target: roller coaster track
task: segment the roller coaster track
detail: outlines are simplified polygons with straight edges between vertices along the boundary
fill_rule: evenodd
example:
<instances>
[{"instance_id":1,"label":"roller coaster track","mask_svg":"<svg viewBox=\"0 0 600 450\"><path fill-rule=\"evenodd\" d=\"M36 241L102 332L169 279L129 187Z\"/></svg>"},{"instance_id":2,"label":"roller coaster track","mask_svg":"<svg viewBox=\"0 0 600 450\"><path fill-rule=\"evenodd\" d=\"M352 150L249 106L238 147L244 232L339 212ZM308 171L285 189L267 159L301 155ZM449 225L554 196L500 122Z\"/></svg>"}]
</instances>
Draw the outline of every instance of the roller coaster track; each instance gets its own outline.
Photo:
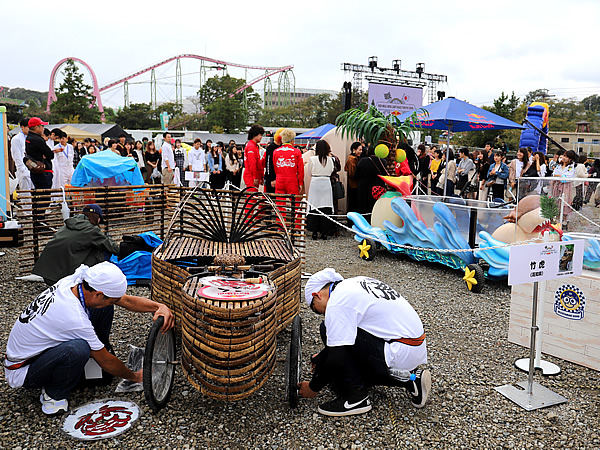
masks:
<instances>
[{"instance_id":1,"label":"roller coaster track","mask_svg":"<svg viewBox=\"0 0 600 450\"><path fill-rule=\"evenodd\" d=\"M47 111L50 112L50 104L56 100L55 87L55 78L59 68L63 64L69 59L76 61L82 64L89 70L92 77L93 85L93 94L96 98L99 110L103 115L104 110L101 102L100 94L114 87L124 83L136 77L151 71L159 67L180 59L194 59L208 62L222 66L229 66L246 69L255 70L264 70L265 73L253 79L237 89L235 93L229 94L229 98L242 92L249 87L273 75L293 69L293 65L281 67L267 67L248 65L233 63L198 55L190 54L181 54L164 60L101 87L98 86L96 75L90 66L81 59L72 57L63 59L56 64L52 71L50 81L47 107Z\"/></svg>"}]
</instances>

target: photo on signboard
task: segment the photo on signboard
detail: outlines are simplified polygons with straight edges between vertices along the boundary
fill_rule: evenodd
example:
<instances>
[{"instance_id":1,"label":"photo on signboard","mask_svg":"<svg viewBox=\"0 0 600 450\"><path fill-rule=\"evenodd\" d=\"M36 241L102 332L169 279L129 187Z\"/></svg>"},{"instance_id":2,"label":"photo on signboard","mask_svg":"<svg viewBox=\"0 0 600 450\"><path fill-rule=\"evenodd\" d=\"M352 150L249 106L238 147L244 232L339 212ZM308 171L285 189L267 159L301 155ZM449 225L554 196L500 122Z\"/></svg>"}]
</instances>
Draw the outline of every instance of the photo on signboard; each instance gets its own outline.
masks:
<instances>
[{"instance_id":1,"label":"photo on signboard","mask_svg":"<svg viewBox=\"0 0 600 450\"><path fill-rule=\"evenodd\" d=\"M560 255L558 271L559 273L570 272L574 269L573 268L574 244L562 244L560 247Z\"/></svg>"}]
</instances>

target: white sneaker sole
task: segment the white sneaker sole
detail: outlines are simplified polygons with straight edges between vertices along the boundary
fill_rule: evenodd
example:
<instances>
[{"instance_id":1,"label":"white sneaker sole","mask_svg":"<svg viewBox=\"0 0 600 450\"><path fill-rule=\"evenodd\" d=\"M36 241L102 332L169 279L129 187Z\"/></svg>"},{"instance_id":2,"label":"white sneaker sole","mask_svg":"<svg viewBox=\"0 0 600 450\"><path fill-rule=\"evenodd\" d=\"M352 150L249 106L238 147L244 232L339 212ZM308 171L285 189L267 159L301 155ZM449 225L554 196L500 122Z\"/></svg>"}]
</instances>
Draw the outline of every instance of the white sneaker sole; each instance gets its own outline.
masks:
<instances>
[{"instance_id":1,"label":"white sneaker sole","mask_svg":"<svg viewBox=\"0 0 600 450\"><path fill-rule=\"evenodd\" d=\"M50 405L46 405L44 401L44 396L45 392L43 389L40 395L40 402L42 405L42 412L47 416L53 416L66 413L68 409L68 402L64 402L67 404L63 407L61 407L54 409L54 404L52 409L47 408Z\"/></svg>"},{"instance_id":2,"label":"white sneaker sole","mask_svg":"<svg viewBox=\"0 0 600 450\"><path fill-rule=\"evenodd\" d=\"M357 408L346 411L335 412L323 410L318 406L318 413L328 416L335 417L355 415L362 414L368 412L372 409L372 405L370 404L366 406L361 408Z\"/></svg>"},{"instance_id":3,"label":"white sneaker sole","mask_svg":"<svg viewBox=\"0 0 600 450\"><path fill-rule=\"evenodd\" d=\"M421 404L412 403L414 407L418 408L422 408L426 405L431 389L431 374L428 369L424 369L421 375L421 380L420 380L422 395Z\"/></svg>"}]
</instances>

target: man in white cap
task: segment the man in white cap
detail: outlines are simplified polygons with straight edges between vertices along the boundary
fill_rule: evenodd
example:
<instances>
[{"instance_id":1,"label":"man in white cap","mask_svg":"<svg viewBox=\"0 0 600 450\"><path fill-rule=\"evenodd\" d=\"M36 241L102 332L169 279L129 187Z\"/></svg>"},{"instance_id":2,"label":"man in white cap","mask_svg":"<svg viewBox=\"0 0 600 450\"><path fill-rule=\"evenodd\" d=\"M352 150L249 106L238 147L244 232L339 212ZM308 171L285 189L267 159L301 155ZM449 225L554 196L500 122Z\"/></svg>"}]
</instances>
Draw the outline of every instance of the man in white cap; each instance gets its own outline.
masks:
<instances>
[{"instance_id":1,"label":"man in white cap","mask_svg":"<svg viewBox=\"0 0 600 450\"><path fill-rule=\"evenodd\" d=\"M108 337L112 323L104 314L92 314L102 311L115 304L135 312L153 312L155 321L160 315L164 317L163 333L174 326L173 315L167 306L142 297L126 295L127 282L125 276L117 266L108 262L103 262L92 267L81 265L74 274L64 278L44 291L20 314L9 335L4 362L5 374L8 384L14 388L42 389L40 397L43 413L53 415L68 411L68 396L82 378L85 365L91 357L109 374L137 382L142 382L142 371L134 372L129 369L116 357L107 351L106 344L99 336Z\"/></svg>"},{"instance_id":2,"label":"man in white cap","mask_svg":"<svg viewBox=\"0 0 600 450\"><path fill-rule=\"evenodd\" d=\"M431 376L428 369L416 369L427 362L427 351L423 326L416 312L406 300L391 287L381 281L367 277L355 277L346 280L331 267L311 275L305 286L305 299L312 311L325 316L320 330L325 349L312 357L313 373L311 381L299 382L299 392L302 397L312 398L328 384L336 394L338 398L318 406L318 412L330 416L343 416L365 413L372 409L368 388L377 385L406 387L414 407L424 407L431 388Z\"/></svg>"}]
</instances>

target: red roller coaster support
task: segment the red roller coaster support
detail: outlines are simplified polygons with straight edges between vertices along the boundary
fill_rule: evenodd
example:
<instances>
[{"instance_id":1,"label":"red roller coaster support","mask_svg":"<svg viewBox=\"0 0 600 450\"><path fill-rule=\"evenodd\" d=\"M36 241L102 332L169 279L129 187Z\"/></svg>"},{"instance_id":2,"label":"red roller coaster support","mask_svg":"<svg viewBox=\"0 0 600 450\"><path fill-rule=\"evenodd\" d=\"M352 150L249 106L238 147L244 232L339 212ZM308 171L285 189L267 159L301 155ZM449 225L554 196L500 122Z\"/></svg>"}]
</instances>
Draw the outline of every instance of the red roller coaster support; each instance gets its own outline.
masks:
<instances>
[{"instance_id":1,"label":"red roller coaster support","mask_svg":"<svg viewBox=\"0 0 600 450\"><path fill-rule=\"evenodd\" d=\"M105 118L99 87L95 73L91 67L84 61L78 58L72 57L64 58L55 65L51 73L47 105L46 112L50 113L50 106L52 102L56 101L56 95L54 87L56 74L57 74L58 70L62 64L69 60L77 61L86 67L89 71L91 75L93 83L93 89L92 93L98 106L99 111L103 122ZM92 107L93 103L89 106Z\"/></svg>"},{"instance_id":2,"label":"red roller coaster support","mask_svg":"<svg viewBox=\"0 0 600 450\"><path fill-rule=\"evenodd\" d=\"M89 65L79 58L66 58L57 63L51 74L47 108L48 113L50 110L50 104L57 99L54 89L55 76L60 66L69 59L79 62L89 69L93 80L93 91L99 110L102 114L102 119L104 122L104 112L100 94L109 89L163 65L179 59L195 59L209 62L220 65L237 67L240 68L266 71L266 73L252 80L241 87L233 94L230 94L230 98L258 82L278 73L293 69L293 65L281 67L266 67L254 66L228 62L192 54L182 54L167 59L99 88L95 73Z\"/></svg>"}]
</instances>

